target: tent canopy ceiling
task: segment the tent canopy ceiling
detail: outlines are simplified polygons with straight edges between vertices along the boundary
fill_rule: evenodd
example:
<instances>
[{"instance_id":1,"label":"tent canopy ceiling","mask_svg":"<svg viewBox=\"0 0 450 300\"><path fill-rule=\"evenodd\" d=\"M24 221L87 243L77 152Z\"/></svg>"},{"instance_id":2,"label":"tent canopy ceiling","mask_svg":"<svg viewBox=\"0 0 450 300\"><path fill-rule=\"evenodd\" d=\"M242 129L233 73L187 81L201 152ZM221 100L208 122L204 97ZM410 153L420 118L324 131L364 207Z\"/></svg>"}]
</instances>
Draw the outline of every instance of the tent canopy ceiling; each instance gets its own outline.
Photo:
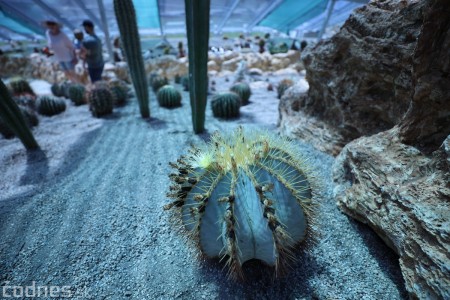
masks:
<instances>
[{"instance_id":1,"label":"tent canopy ceiling","mask_svg":"<svg viewBox=\"0 0 450 300\"><path fill-rule=\"evenodd\" d=\"M286 33L293 30L310 31L318 31L323 24L331 3L335 8L327 25L341 24L354 8L368 2L370 0L211 0L211 32L218 35L227 32L250 32L256 30L270 31L274 30ZM107 27L112 36L118 36L118 30L114 13L113 0L0 0L0 39L38 39L43 37L45 30L42 24L43 20L52 19L63 24L63 30L68 33L79 26L84 19L91 19L96 26L99 35L103 35L105 26L100 17L99 4L103 3ZM141 34L158 35L185 34L184 0L133 0L137 14L138 26ZM339 11L339 16L334 17L336 11Z\"/></svg>"}]
</instances>

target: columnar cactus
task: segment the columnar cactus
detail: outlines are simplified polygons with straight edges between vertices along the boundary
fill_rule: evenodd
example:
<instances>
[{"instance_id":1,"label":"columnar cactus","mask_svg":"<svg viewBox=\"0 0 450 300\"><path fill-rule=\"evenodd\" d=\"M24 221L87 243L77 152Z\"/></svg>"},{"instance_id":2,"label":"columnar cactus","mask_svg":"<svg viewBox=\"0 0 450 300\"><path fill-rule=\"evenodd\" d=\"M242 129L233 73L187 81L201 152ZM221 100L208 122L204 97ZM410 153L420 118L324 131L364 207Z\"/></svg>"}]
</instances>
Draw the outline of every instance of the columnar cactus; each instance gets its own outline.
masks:
<instances>
[{"instance_id":1,"label":"columnar cactus","mask_svg":"<svg viewBox=\"0 0 450 300\"><path fill-rule=\"evenodd\" d=\"M52 116L63 112L66 108L66 104L64 100L59 98L56 98L52 96L39 96L37 102L37 107L38 113L47 116Z\"/></svg>"},{"instance_id":2,"label":"columnar cactus","mask_svg":"<svg viewBox=\"0 0 450 300\"><path fill-rule=\"evenodd\" d=\"M74 104L78 106L79 105L86 104L86 94L85 96L86 91L85 87L83 85L79 84L72 84L68 89L68 94L69 98Z\"/></svg>"},{"instance_id":3,"label":"columnar cactus","mask_svg":"<svg viewBox=\"0 0 450 300\"><path fill-rule=\"evenodd\" d=\"M172 108L180 107L181 103L182 97L179 91L174 87L170 85L165 85L158 90L157 97L158 102L161 107Z\"/></svg>"},{"instance_id":4,"label":"columnar cactus","mask_svg":"<svg viewBox=\"0 0 450 300\"><path fill-rule=\"evenodd\" d=\"M241 103L240 97L235 93L229 92L224 93L220 93L213 96L211 102L211 106L213 113L214 117L222 118L226 119L239 117L240 101Z\"/></svg>"},{"instance_id":5,"label":"columnar cactus","mask_svg":"<svg viewBox=\"0 0 450 300\"><path fill-rule=\"evenodd\" d=\"M288 79L284 79L280 81L277 87L277 95L278 99L282 99L281 98L286 90L290 87L293 86L294 82L292 80Z\"/></svg>"},{"instance_id":6,"label":"columnar cactus","mask_svg":"<svg viewBox=\"0 0 450 300\"><path fill-rule=\"evenodd\" d=\"M249 99L251 95L251 91L250 87L247 83L241 82L233 85L229 90L237 94L238 94L241 100L241 105L244 106L248 104L249 104Z\"/></svg>"},{"instance_id":7,"label":"columnar cactus","mask_svg":"<svg viewBox=\"0 0 450 300\"><path fill-rule=\"evenodd\" d=\"M256 259L274 267L277 273L293 259L293 249L311 234L314 207L312 196L311 182L314 178L308 167L308 163L298 152L293 143L287 139L265 132L252 132L246 135L240 126L234 133L223 135L217 133L213 135L210 143L192 147L189 154L170 164L175 169L175 173L169 175L172 182L168 196L175 200L163 208L167 210L177 206L180 210L181 220L188 233L197 241L200 249L207 256L225 259L232 275L243 275L242 266L247 260Z\"/></svg>"},{"instance_id":8,"label":"columnar cactus","mask_svg":"<svg viewBox=\"0 0 450 300\"><path fill-rule=\"evenodd\" d=\"M6 124L7 128L16 134L20 139L24 145L26 149L30 150L33 149L38 149L39 147L31 131L27 125L27 123L18 106L14 101L11 96L7 88L0 78L0 117L2 120L3 124Z\"/></svg>"},{"instance_id":9,"label":"columnar cactus","mask_svg":"<svg viewBox=\"0 0 450 300\"><path fill-rule=\"evenodd\" d=\"M132 0L114 0L114 9L121 37L124 53L128 63L132 80L136 93L139 104L141 115L144 119L150 117L149 98L148 87L142 54L139 34L137 26L136 14Z\"/></svg>"},{"instance_id":10,"label":"columnar cactus","mask_svg":"<svg viewBox=\"0 0 450 300\"><path fill-rule=\"evenodd\" d=\"M111 114L113 110L113 97L111 93L108 89L100 88L96 88L91 91L89 95L89 104L91 112L94 117L100 117L106 115Z\"/></svg>"},{"instance_id":11,"label":"columnar cactus","mask_svg":"<svg viewBox=\"0 0 450 300\"><path fill-rule=\"evenodd\" d=\"M12 80L11 80L9 84L13 95L15 96L17 95L21 95L26 94L35 95L35 94L28 82L28 81L22 78L16 78Z\"/></svg>"}]
</instances>

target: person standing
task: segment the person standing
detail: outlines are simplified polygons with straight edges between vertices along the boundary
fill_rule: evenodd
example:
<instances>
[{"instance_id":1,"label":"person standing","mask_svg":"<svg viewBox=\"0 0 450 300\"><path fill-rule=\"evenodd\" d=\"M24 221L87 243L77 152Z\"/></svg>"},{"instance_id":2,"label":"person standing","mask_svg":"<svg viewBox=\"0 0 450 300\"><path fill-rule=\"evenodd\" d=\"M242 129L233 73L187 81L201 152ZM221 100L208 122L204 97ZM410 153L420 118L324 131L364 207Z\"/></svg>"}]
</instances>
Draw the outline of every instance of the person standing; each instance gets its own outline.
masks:
<instances>
[{"instance_id":1,"label":"person standing","mask_svg":"<svg viewBox=\"0 0 450 300\"><path fill-rule=\"evenodd\" d=\"M74 69L77 62L77 58L74 45L70 39L60 29L61 25L55 21L51 20L46 20L45 24L47 28L46 35L48 47L53 51L55 59L59 62L61 68L65 74L67 78L73 82L79 83L80 81Z\"/></svg>"},{"instance_id":2,"label":"person standing","mask_svg":"<svg viewBox=\"0 0 450 300\"><path fill-rule=\"evenodd\" d=\"M87 64L89 76L91 80L91 83L101 80L104 64L102 49L102 45L101 41L95 33L94 29L94 25L92 21L88 20L84 20L82 24L86 33L86 35L82 42L82 54Z\"/></svg>"}]
</instances>

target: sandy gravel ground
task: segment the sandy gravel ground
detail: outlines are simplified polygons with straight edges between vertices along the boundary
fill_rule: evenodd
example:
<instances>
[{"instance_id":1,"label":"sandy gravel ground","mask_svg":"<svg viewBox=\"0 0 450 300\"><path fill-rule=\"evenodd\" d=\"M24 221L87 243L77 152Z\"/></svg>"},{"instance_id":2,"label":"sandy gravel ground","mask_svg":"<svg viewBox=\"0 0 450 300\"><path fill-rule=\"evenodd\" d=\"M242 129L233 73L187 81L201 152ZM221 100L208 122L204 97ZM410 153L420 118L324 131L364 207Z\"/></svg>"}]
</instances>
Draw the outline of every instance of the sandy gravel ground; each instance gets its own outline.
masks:
<instances>
[{"instance_id":1,"label":"sandy gravel ground","mask_svg":"<svg viewBox=\"0 0 450 300\"><path fill-rule=\"evenodd\" d=\"M278 116L276 92L267 92L265 81L252 83L253 90L252 103L241 110L241 119L224 121L213 118L208 105L206 125L209 133L201 135L192 134L188 94L183 92L183 108L170 110L157 107L153 92L151 96L152 119L141 120L135 100L105 119L92 118L86 106L74 107L67 100L68 108L62 115L40 118L40 125L33 131L43 151L27 153L17 139L10 140L0 139L0 283L12 294L10 286L25 287L33 284L42 288L56 286L60 296L69 295L85 299L403 299L407 297L398 263L398 257L367 227L346 217L337 208L332 197L333 186L330 171L334 158L314 150L311 146L298 142L298 149L308 156L323 187L316 199L322 203L319 214L317 243L298 254L297 261L285 277L274 280L268 272L260 272L260 265L251 265L246 268L247 282L236 282L228 279L222 264L212 260L197 259L197 251L175 228L168 213L161 208L170 201L164 196L168 189L170 169L168 163L184 153L190 144L205 139L215 130L231 130L238 126L275 129ZM216 77L217 89L227 89L231 83ZM276 82L281 79L272 77L271 81Z\"/></svg>"}]
</instances>

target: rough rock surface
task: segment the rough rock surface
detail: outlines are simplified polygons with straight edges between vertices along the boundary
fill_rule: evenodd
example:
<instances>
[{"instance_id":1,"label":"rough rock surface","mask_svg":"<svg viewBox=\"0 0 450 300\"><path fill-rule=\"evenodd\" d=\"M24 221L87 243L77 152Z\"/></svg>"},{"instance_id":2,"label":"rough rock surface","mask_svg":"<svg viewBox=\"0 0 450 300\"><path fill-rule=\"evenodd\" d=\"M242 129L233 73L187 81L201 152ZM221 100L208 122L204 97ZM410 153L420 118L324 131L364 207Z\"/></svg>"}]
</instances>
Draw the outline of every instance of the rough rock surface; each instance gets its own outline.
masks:
<instances>
[{"instance_id":1,"label":"rough rock surface","mask_svg":"<svg viewBox=\"0 0 450 300\"><path fill-rule=\"evenodd\" d=\"M384 241L400 255L400 264L407 289L412 298L429 299L450 299L450 88L450 60L448 52L450 41L450 8L447 0L429 0L424 11L424 23L418 40L413 63L412 99L407 113L400 123L390 130L368 137L362 137L346 145L333 166L333 175L336 186L335 193L339 206L344 212L369 225L382 237Z\"/></svg>"},{"instance_id":2,"label":"rough rock surface","mask_svg":"<svg viewBox=\"0 0 450 300\"><path fill-rule=\"evenodd\" d=\"M340 31L331 38L318 43L315 47L306 49L302 56L310 88L308 92L293 99L285 97L281 100L280 107L282 131L296 132L300 138L309 140L318 139L317 144L330 142L326 140L321 141L321 136L310 135L299 119L304 115L312 116L337 131L335 135L340 137L332 146L323 146L337 150L350 141L361 136L374 134L391 128L399 122L408 108L412 92L412 57L423 20L423 10L428 1L410 1L389 0L385 1L373 1L353 13L345 23ZM297 122L296 128L286 129L286 123L294 124Z\"/></svg>"}]
</instances>

